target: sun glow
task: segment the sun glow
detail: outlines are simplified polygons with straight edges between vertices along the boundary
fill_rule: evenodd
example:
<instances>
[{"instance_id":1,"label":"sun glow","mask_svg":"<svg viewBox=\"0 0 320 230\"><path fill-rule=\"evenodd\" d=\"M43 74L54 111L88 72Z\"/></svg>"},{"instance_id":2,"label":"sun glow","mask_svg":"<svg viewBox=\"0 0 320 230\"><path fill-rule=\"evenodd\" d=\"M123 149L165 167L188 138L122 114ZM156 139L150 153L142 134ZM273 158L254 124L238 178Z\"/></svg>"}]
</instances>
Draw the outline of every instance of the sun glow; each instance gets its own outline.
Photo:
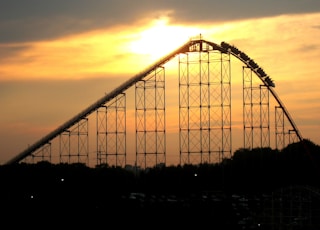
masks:
<instances>
[{"instance_id":1,"label":"sun glow","mask_svg":"<svg viewBox=\"0 0 320 230\"><path fill-rule=\"evenodd\" d=\"M131 52L142 55L146 55L150 58L154 60L159 58L173 51L182 45L186 42L192 37L196 35L201 33L201 29L197 28L188 27L173 25L169 25L169 18L162 18L152 22L150 27L141 31L134 37L130 47Z\"/></svg>"}]
</instances>

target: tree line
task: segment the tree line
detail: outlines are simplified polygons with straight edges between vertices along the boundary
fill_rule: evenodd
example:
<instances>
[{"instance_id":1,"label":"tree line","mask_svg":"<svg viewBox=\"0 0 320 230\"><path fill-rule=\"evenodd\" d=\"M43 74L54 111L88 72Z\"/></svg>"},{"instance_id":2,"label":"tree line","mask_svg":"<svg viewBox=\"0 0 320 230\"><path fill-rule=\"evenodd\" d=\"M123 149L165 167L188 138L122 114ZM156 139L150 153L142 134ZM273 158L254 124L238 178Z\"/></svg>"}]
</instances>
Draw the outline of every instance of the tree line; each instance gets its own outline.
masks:
<instances>
[{"instance_id":1,"label":"tree line","mask_svg":"<svg viewBox=\"0 0 320 230\"><path fill-rule=\"evenodd\" d=\"M165 216L180 225L179 219L186 219L196 217L193 224L200 224L197 220L207 216L211 222L214 215L216 223L224 227L230 224L236 224L236 220L230 220L235 214L229 199L224 199L220 202L203 198L211 195L217 197L221 194L226 198L226 194L242 194L251 195L267 193L290 186L311 186L315 188L320 188L320 147L309 140L305 140L301 142L291 144L281 150L268 148L240 149L236 150L230 159L224 159L221 163L195 165L189 164L173 166L158 166L137 171L132 171L125 168L99 165L93 168L88 167L83 164L52 164L48 162L41 162L34 164L19 163L0 166L0 193L1 211L9 217L14 216L29 218L36 216L42 219L61 218L71 223L70 216L85 219L90 223L98 218L123 221L123 217L141 218L141 214L152 219L159 215ZM65 223L62 219L56 223ZM169 222L163 222L164 226ZM133 226L129 222L127 226Z\"/></svg>"}]
</instances>

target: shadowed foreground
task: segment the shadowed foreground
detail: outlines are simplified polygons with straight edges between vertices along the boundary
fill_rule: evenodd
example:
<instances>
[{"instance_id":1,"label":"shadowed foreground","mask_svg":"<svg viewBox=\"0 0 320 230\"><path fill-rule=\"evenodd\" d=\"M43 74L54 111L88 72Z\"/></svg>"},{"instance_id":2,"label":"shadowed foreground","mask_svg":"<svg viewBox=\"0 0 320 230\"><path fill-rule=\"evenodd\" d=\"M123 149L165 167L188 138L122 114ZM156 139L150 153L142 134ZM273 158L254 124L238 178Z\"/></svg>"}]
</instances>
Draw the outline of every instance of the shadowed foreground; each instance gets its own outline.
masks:
<instances>
[{"instance_id":1,"label":"shadowed foreground","mask_svg":"<svg viewBox=\"0 0 320 230\"><path fill-rule=\"evenodd\" d=\"M62 164L54 165L47 162L41 162L33 165L23 164L24 163L0 166L1 202L2 224L8 224L13 227L40 227L44 229L66 227L83 227L88 226L92 229L103 228L135 228L143 229L188 228L194 227L198 229L210 228L225 229L319 229L320 221L319 164L319 147L308 142L308 151L299 143L289 146L281 151L268 149L240 150L236 151L232 159L226 160L219 164L210 164L158 167L136 171L103 165L93 168L89 168L81 164Z\"/></svg>"}]
</instances>

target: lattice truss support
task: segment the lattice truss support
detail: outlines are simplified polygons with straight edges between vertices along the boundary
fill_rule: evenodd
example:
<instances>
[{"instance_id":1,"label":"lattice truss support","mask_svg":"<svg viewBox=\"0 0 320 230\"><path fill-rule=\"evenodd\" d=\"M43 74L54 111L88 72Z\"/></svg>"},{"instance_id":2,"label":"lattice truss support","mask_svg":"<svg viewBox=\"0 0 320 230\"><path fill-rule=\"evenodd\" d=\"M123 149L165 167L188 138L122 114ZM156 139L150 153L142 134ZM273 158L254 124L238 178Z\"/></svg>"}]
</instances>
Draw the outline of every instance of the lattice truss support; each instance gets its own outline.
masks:
<instances>
[{"instance_id":1,"label":"lattice truss support","mask_svg":"<svg viewBox=\"0 0 320 230\"><path fill-rule=\"evenodd\" d=\"M104 106L100 107L96 112L97 140L97 164L100 165L117 166L124 167L126 164L126 96L123 92L115 98Z\"/></svg>"},{"instance_id":2,"label":"lattice truss support","mask_svg":"<svg viewBox=\"0 0 320 230\"><path fill-rule=\"evenodd\" d=\"M59 149L60 163L80 163L89 164L89 149L88 126L88 118L83 118L69 129L61 133L59 137Z\"/></svg>"},{"instance_id":3,"label":"lattice truss support","mask_svg":"<svg viewBox=\"0 0 320 230\"><path fill-rule=\"evenodd\" d=\"M276 149L281 149L285 148L288 144L294 143L299 141L299 139L294 129L289 129L289 127L293 127L292 126L288 124L288 120L286 119L285 114L282 107L280 106L275 106L275 141Z\"/></svg>"},{"instance_id":4,"label":"lattice truss support","mask_svg":"<svg viewBox=\"0 0 320 230\"><path fill-rule=\"evenodd\" d=\"M219 162L224 158L231 157L231 84L230 55L213 50L202 51L206 47L194 47L200 51L190 53L180 54L179 59L179 125L180 159L180 164L195 164Z\"/></svg>"},{"instance_id":5,"label":"lattice truss support","mask_svg":"<svg viewBox=\"0 0 320 230\"><path fill-rule=\"evenodd\" d=\"M261 82L254 82L252 77L253 73L251 69L247 67L243 67L243 120L244 136L243 134L244 142L244 148L251 149L259 147L259 148L270 147L270 141L269 102L269 90L266 85L261 85Z\"/></svg>"},{"instance_id":6,"label":"lattice truss support","mask_svg":"<svg viewBox=\"0 0 320 230\"><path fill-rule=\"evenodd\" d=\"M51 162L52 160L52 146L50 141L49 143L48 143L44 145L39 149L24 159L22 162L30 164L32 163L33 164L38 162L43 161Z\"/></svg>"},{"instance_id":7,"label":"lattice truss support","mask_svg":"<svg viewBox=\"0 0 320 230\"><path fill-rule=\"evenodd\" d=\"M165 67L158 67L149 75L135 84L135 118L136 126L135 130L136 134L136 166L143 168L165 165L166 163L166 132L165 128L166 124L165 113Z\"/></svg>"},{"instance_id":8,"label":"lattice truss support","mask_svg":"<svg viewBox=\"0 0 320 230\"><path fill-rule=\"evenodd\" d=\"M47 161L53 163L76 163L89 164L89 141L88 122L88 118L83 118L78 122L68 129L59 134L57 138L45 144L40 148L24 159L23 162L30 163L35 163L43 161ZM57 143L58 147L52 147L57 145L52 142Z\"/></svg>"}]
</instances>

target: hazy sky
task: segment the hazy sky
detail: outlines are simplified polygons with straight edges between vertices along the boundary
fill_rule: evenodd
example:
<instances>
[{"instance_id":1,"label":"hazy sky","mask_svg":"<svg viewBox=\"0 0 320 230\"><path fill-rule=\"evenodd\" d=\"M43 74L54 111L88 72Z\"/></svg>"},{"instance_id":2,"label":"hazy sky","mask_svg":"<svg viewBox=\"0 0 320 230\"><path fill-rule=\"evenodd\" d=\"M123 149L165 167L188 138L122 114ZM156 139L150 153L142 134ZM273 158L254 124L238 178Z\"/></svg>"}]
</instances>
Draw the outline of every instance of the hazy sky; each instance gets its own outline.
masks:
<instances>
[{"instance_id":1,"label":"hazy sky","mask_svg":"<svg viewBox=\"0 0 320 230\"><path fill-rule=\"evenodd\" d=\"M11 0L0 2L0 164L5 162L85 108L109 91L159 58L181 45L192 37L202 34L206 40L218 43L224 41L233 44L256 60L275 81L277 93L286 106L304 137L320 145L320 94L318 81L320 74L320 0L271 0L267 1L247 0L227 0L223 1L207 0L192 1L188 0L141 1L117 0L61 0L51 1L31 0L23 1Z\"/></svg>"}]
</instances>

